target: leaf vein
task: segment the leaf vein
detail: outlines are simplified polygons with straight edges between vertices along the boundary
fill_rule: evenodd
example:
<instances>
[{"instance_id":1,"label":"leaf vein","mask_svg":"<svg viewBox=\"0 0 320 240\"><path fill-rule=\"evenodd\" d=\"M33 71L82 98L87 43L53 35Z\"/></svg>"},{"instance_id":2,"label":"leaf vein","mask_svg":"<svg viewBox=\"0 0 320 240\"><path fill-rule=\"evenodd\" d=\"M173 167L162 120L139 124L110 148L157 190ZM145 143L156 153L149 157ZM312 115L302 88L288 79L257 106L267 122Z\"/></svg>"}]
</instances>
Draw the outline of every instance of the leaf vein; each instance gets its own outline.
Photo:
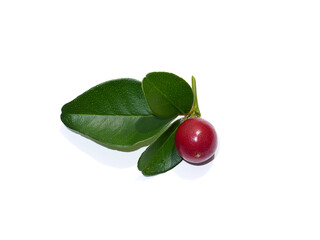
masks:
<instances>
[{"instance_id":1,"label":"leaf vein","mask_svg":"<svg viewBox=\"0 0 320 240\"><path fill-rule=\"evenodd\" d=\"M155 117L155 116L151 114L147 115L115 115L99 114L93 114L77 113L62 113L62 115L77 115L92 116L98 116L113 117Z\"/></svg>"}]
</instances>

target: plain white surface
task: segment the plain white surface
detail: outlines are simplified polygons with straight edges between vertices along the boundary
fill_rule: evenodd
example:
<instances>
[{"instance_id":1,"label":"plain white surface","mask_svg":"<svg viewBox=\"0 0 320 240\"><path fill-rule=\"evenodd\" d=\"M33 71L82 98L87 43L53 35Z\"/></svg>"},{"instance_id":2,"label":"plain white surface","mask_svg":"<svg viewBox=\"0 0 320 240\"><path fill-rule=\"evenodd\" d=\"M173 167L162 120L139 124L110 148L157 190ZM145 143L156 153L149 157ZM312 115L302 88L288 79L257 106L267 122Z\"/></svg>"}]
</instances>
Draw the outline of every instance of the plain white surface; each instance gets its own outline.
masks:
<instances>
[{"instance_id":1,"label":"plain white surface","mask_svg":"<svg viewBox=\"0 0 320 240\"><path fill-rule=\"evenodd\" d=\"M0 104L1 108L0 195L0 239L247 239L320 239L320 115L319 111L320 97L320 6L318 1L154 1L0 1L0 75L1 85ZM144 178L135 166L143 149L128 154L104 148L68 130L61 122L59 116L62 105L93 86L107 80L124 77L141 79L151 71L168 71L183 77L190 83L192 74L197 78L200 109L204 118L214 125L219 135L220 147L216 159L208 165L196 167L183 162L168 173L149 178Z\"/></svg>"}]
</instances>

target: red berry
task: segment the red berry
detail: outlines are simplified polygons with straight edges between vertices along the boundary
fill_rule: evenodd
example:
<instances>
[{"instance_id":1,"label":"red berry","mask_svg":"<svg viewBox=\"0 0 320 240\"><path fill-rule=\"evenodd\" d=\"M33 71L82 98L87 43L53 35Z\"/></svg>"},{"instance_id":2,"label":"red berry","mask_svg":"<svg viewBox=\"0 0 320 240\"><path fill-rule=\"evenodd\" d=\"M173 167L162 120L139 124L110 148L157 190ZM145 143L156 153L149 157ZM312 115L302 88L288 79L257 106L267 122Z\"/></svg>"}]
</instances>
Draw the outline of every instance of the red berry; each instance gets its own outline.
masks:
<instances>
[{"instance_id":1,"label":"red berry","mask_svg":"<svg viewBox=\"0 0 320 240\"><path fill-rule=\"evenodd\" d=\"M182 158L188 162L196 164L204 163L205 162L214 155L217 148L217 141L218 141L216 132L213 126L207 121L203 119L199 118L190 118L181 123L175 134L175 145L178 152Z\"/></svg>"}]
</instances>

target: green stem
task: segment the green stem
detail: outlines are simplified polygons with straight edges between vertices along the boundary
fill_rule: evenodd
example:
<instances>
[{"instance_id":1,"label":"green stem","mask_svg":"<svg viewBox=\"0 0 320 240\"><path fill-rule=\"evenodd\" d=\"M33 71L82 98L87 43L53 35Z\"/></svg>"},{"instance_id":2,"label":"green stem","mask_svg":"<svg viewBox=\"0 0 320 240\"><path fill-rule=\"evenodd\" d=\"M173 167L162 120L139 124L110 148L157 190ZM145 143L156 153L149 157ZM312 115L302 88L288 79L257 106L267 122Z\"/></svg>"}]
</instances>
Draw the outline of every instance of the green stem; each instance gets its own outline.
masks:
<instances>
[{"instance_id":1,"label":"green stem","mask_svg":"<svg viewBox=\"0 0 320 240\"><path fill-rule=\"evenodd\" d=\"M201 114L199 108L197 96L196 84L196 80L193 75L192 78L192 89L194 97L194 101L192 110L190 116L193 117L201 117Z\"/></svg>"}]
</instances>

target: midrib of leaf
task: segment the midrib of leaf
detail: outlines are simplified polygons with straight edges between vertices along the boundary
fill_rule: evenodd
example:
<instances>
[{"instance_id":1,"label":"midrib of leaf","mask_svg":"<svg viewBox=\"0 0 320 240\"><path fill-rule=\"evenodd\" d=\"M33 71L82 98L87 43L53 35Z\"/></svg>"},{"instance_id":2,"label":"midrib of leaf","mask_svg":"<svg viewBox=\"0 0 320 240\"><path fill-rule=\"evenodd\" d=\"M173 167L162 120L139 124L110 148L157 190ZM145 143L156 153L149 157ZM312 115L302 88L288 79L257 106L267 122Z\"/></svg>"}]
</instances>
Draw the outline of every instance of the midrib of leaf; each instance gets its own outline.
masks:
<instances>
[{"instance_id":1,"label":"midrib of leaf","mask_svg":"<svg viewBox=\"0 0 320 240\"><path fill-rule=\"evenodd\" d=\"M179 112L180 110L180 113L184 113L184 111L183 111L179 108L169 99L168 99L166 95L162 93L163 92L159 89L158 89L156 85L150 81L150 84L154 86L154 87L161 95L165 97L166 100L167 98L167 101L173 105Z\"/></svg>"},{"instance_id":2,"label":"midrib of leaf","mask_svg":"<svg viewBox=\"0 0 320 240\"><path fill-rule=\"evenodd\" d=\"M154 115L153 114L143 115L113 115L109 114L111 115L103 114L90 114L74 113L62 113L62 115L77 115L92 116L98 116L113 117L154 117Z\"/></svg>"}]
</instances>

